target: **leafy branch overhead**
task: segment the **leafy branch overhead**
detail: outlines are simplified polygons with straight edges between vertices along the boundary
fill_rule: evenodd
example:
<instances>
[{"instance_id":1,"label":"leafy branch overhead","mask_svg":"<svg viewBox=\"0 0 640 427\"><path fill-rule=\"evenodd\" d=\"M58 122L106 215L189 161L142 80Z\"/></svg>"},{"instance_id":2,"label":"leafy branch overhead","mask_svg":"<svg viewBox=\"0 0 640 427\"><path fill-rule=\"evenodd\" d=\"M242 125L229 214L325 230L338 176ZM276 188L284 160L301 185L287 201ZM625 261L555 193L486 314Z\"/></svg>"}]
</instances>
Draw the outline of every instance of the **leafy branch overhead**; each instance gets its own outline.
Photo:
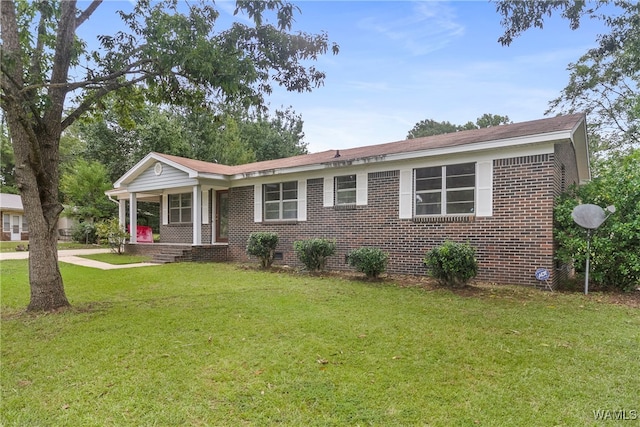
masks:
<instances>
[{"instance_id":1,"label":"leafy branch overhead","mask_svg":"<svg viewBox=\"0 0 640 427\"><path fill-rule=\"evenodd\" d=\"M501 23L505 31L498 41L504 45L510 45L519 36L530 28L544 28L544 20L557 13L567 20L572 30L578 30L583 19L599 20L609 29L609 33L601 34L596 41L598 46L590 49L573 63L567 65L570 72L569 82L558 97L550 102L549 112L562 113L587 112L593 130L600 137L591 139L595 142L591 151L620 150L627 153L631 147L640 147L640 2L624 0L617 1L601 0L590 2L562 0L550 2L505 0L496 2L496 10L502 17Z\"/></svg>"},{"instance_id":2,"label":"leafy branch overhead","mask_svg":"<svg viewBox=\"0 0 640 427\"><path fill-rule=\"evenodd\" d=\"M58 190L60 179L60 140L62 132L87 114L114 106L112 113L118 115L121 123L130 123L132 114L146 101L156 104L172 104L201 108L222 102L264 110L265 99L275 84L300 93L323 85L325 74L312 65L313 61L330 50L336 55L338 46L329 42L327 33L313 34L292 31L295 15L300 9L285 0L253 1L237 1L236 13L249 15L253 25L236 22L224 28L220 27L218 6L211 1L143 0L136 1L131 12L118 11L124 29L97 38L98 47L94 49L80 37L79 29L88 23L102 4L102 0L87 2L48 0L4 0L0 9L1 101L14 151L16 187L21 194L30 229L32 251L39 254L30 267L31 310L52 310L68 305L57 264L55 226L62 210Z\"/></svg>"}]
</instances>

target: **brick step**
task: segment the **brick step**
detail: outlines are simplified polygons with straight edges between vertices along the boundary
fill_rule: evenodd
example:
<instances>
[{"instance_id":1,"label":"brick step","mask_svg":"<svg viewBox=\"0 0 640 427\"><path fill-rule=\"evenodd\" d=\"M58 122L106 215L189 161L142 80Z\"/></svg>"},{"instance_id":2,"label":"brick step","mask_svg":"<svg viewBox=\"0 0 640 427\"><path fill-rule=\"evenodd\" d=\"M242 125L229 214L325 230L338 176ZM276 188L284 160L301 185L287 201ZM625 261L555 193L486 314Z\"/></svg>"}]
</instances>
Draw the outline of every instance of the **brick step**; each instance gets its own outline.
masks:
<instances>
[{"instance_id":1,"label":"brick step","mask_svg":"<svg viewBox=\"0 0 640 427\"><path fill-rule=\"evenodd\" d=\"M153 255L151 262L162 264L169 263L185 261L191 261L191 249L171 248L163 248L160 252Z\"/></svg>"}]
</instances>

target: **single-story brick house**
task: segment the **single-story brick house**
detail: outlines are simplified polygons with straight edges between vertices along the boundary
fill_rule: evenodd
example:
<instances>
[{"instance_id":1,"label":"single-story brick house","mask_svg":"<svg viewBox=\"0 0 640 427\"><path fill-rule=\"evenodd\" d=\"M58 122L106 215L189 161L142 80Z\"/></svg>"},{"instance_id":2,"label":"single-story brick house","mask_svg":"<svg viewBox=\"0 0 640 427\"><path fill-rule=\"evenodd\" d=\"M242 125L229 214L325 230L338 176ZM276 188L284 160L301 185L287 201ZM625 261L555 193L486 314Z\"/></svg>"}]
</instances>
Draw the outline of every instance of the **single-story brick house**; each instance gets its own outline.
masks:
<instances>
[{"instance_id":1,"label":"single-story brick house","mask_svg":"<svg viewBox=\"0 0 640 427\"><path fill-rule=\"evenodd\" d=\"M24 209L20 195L3 193L0 193L0 215L2 219L2 232L0 235L0 241L15 241L28 240L28 226L26 218L24 215Z\"/></svg>"},{"instance_id":2,"label":"single-story brick house","mask_svg":"<svg viewBox=\"0 0 640 427\"><path fill-rule=\"evenodd\" d=\"M136 252L171 245L189 245L192 259L247 261L246 244L250 232L273 231L280 235L279 263L298 265L292 247L295 240L318 237L337 239L338 254L330 260L329 269L346 269L345 256L349 251L362 246L377 246L390 254L388 273L425 274L423 259L426 251L448 240L468 242L477 249L480 281L536 285L535 270L543 267L550 272L552 281L557 280L559 267L554 263L553 214L554 199L571 184L590 180L585 115L575 114L539 120L355 148L335 150L235 166L229 166L151 152L117 181L107 195L120 201L120 221L125 224L128 212L135 225L137 200L152 201L160 204L160 244L137 244L134 236L126 250Z\"/></svg>"}]
</instances>

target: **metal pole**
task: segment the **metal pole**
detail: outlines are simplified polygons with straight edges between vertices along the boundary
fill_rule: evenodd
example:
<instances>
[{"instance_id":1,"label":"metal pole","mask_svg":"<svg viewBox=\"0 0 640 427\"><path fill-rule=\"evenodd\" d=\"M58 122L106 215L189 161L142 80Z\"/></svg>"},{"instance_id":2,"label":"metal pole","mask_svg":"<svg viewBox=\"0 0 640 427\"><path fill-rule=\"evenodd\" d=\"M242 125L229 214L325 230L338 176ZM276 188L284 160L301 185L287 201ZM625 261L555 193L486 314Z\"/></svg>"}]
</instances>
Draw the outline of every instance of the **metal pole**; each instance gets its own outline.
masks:
<instances>
[{"instance_id":1,"label":"metal pole","mask_svg":"<svg viewBox=\"0 0 640 427\"><path fill-rule=\"evenodd\" d=\"M587 233L587 256L586 261L585 282L585 288L584 292L586 296L588 294L589 276L589 270L590 250L590 230L588 230Z\"/></svg>"}]
</instances>

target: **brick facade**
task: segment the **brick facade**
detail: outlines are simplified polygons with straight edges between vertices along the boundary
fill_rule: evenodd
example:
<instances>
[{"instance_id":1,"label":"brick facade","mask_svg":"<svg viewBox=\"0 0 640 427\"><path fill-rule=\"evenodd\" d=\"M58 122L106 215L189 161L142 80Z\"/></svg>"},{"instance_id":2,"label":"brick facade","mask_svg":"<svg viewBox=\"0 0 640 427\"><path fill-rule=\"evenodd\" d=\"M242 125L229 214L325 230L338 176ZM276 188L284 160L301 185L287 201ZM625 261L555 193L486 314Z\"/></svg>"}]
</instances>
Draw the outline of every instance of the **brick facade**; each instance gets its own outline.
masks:
<instances>
[{"instance_id":1,"label":"brick facade","mask_svg":"<svg viewBox=\"0 0 640 427\"><path fill-rule=\"evenodd\" d=\"M307 221L276 223L254 223L253 186L237 187L230 190L229 258L235 261L248 261L245 246L250 233L256 231L272 231L278 233L280 240L278 251L283 253L281 263L300 267L293 251L293 241L318 237L337 239L338 253L329 260L328 269L350 269L345 260L347 252L362 246L377 246L390 254L388 273L422 275L426 273L422 260L427 251L447 240L469 243L476 248L479 265L478 280L527 285L539 285L534 275L536 268L547 268L555 281L553 226L553 212L554 200L563 186L577 181L575 161L571 161L571 145L566 143L556 145L555 153L499 159L493 161L493 216L482 217L423 219L399 219L399 170L392 170L368 174L368 202L367 206L323 207L323 179L311 179L307 180Z\"/></svg>"}]
</instances>

